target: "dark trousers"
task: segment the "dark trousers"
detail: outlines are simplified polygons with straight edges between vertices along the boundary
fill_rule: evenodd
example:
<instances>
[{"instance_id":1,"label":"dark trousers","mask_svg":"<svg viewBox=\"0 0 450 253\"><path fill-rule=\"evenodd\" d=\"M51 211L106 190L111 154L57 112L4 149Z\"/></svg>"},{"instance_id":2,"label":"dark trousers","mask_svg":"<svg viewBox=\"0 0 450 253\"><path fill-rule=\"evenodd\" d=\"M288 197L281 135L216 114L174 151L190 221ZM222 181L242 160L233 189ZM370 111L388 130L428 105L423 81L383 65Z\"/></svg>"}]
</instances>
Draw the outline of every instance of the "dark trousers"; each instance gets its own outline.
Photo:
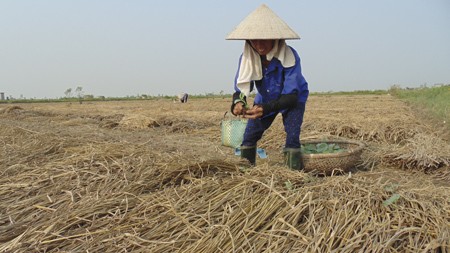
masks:
<instances>
[{"instance_id":1,"label":"dark trousers","mask_svg":"<svg viewBox=\"0 0 450 253\"><path fill-rule=\"evenodd\" d=\"M285 148L300 148L300 135L303 118L305 110L305 103L299 102L296 107L289 109L282 113L284 128L286 133L286 137ZM277 115L275 114L270 116L253 120L254 119L249 119L245 131L242 146L256 146L257 143L261 138L264 132L270 127Z\"/></svg>"},{"instance_id":2,"label":"dark trousers","mask_svg":"<svg viewBox=\"0 0 450 253\"><path fill-rule=\"evenodd\" d=\"M188 94L184 94L182 98L180 100L181 103L187 103L188 98Z\"/></svg>"}]
</instances>

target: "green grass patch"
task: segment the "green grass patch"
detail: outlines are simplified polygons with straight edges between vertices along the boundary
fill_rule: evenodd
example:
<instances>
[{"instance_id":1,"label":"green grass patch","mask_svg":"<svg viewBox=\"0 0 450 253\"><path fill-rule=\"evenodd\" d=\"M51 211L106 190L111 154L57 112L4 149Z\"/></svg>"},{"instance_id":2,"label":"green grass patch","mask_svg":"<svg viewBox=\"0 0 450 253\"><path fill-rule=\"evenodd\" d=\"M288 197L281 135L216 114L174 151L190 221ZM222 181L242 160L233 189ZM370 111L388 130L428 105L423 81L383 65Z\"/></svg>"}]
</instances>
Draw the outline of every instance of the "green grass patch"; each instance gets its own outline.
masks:
<instances>
[{"instance_id":1,"label":"green grass patch","mask_svg":"<svg viewBox=\"0 0 450 253\"><path fill-rule=\"evenodd\" d=\"M433 118L435 118L441 121L445 121L447 126L450 128L450 87L448 84L447 86L443 86L427 88L427 87L415 89L407 89L391 88L390 93L395 96L407 102L411 105L421 110L428 114L431 114Z\"/></svg>"},{"instance_id":2,"label":"green grass patch","mask_svg":"<svg viewBox=\"0 0 450 253\"><path fill-rule=\"evenodd\" d=\"M332 95L385 95L389 93L387 90L358 90L354 91L349 91L325 92L312 92L309 94L315 96Z\"/></svg>"}]
</instances>

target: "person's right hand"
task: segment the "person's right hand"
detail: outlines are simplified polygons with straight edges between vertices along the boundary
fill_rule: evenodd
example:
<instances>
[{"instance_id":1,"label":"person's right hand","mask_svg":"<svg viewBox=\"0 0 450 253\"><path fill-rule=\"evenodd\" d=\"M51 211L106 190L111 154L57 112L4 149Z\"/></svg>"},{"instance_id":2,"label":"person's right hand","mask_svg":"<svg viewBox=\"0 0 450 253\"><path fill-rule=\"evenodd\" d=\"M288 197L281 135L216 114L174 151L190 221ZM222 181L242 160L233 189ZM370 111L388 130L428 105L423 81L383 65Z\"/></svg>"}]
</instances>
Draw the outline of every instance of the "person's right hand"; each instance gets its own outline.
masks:
<instances>
[{"instance_id":1,"label":"person's right hand","mask_svg":"<svg viewBox=\"0 0 450 253\"><path fill-rule=\"evenodd\" d=\"M245 113L245 109L246 111L244 104L245 103L239 102L237 103L236 103L233 110L233 114L236 115L244 115Z\"/></svg>"}]
</instances>

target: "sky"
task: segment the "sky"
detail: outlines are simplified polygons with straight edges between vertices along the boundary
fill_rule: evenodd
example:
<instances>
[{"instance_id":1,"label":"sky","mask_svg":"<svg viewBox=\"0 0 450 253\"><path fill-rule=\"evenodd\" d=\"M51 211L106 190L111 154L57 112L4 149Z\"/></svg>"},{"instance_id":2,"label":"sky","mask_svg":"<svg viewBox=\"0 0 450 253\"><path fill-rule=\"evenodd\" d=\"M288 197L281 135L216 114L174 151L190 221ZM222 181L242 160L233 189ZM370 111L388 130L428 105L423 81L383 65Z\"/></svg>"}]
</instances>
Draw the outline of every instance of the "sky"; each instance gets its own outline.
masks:
<instances>
[{"instance_id":1,"label":"sky","mask_svg":"<svg viewBox=\"0 0 450 253\"><path fill-rule=\"evenodd\" d=\"M15 98L57 98L65 96L65 91L82 87L83 94L96 96L119 97L142 95L175 95L181 92L192 94L222 93L231 94L239 57L245 42L224 40L226 36L249 14L264 3L299 34L302 39L286 41L300 54L303 74L308 82L310 91L315 92L368 90L387 90L393 85L408 87L432 86L439 83L450 84L450 0L383 0L371 1L349 0L336 1L332 0L275 0L271 1L237 0L218 1L208 0L184 1L158 0L0 0L0 91Z\"/></svg>"}]
</instances>

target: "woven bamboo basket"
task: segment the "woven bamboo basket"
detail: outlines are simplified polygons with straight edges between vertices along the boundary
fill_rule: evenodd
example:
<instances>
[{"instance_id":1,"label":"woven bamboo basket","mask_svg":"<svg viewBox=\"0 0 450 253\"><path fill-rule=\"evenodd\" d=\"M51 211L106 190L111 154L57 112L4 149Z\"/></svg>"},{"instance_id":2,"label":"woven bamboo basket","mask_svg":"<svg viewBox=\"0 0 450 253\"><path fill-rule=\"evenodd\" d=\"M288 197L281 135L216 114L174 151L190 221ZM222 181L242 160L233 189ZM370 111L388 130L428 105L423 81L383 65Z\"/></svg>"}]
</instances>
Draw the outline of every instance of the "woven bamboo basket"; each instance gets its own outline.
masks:
<instances>
[{"instance_id":1,"label":"woven bamboo basket","mask_svg":"<svg viewBox=\"0 0 450 253\"><path fill-rule=\"evenodd\" d=\"M343 173L350 171L353 168L360 162L361 158L361 154L365 146L365 144L361 142L350 140L303 140L301 144L312 144L325 143L329 144L334 143L339 145L343 149L345 149L345 151L337 153L317 154L302 154L302 160L305 172L311 172L323 175L329 175Z\"/></svg>"}]
</instances>

